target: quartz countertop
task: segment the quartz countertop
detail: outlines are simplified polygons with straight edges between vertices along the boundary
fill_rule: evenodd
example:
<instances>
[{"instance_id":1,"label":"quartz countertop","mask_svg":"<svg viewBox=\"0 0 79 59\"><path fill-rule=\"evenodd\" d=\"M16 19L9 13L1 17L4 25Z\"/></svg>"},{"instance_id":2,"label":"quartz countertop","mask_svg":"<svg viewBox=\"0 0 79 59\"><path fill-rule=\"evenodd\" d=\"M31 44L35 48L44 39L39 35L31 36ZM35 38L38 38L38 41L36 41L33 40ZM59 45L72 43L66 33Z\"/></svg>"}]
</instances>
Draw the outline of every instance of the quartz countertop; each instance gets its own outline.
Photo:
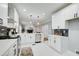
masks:
<instances>
[{"instance_id":1,"label":"quartz countertop","mask_svg":"<svg viewBox=\"0 0 79 59\"><path fill-rule=\"evenodd\" d=\"M2 55L10 48L12 44L16 42L17 39L8 39L4 40L0 40L0 55Z\"/></svg>"}]
</instances>

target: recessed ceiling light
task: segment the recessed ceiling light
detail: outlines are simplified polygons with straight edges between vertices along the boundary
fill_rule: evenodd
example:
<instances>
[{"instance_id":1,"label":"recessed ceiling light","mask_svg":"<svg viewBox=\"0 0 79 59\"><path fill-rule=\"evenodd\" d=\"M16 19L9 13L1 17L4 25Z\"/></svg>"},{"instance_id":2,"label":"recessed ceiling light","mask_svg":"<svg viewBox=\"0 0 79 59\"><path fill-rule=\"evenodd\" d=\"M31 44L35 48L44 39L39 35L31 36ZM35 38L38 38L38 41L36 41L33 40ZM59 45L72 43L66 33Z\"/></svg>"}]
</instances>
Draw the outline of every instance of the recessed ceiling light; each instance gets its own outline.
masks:
<instances>
[{"instance_id":1,"label":"recessed ceiling light","mask_svg":"<svg viewBox=\"0 0 79 59\"><path fill-rule=\"evenodd\" d=\"M44 12L42 15L46 15Z\"/></svg>"},{"instance_id":2,"label":"recessed ceiling light","mask_svg":"<svg viewBox=\"0 0 79 59\"><path fill-rule=\"evenodd\" d=\"M39 25L39 22L36 24Z\"/></svg>"},{"instance_id":3,"label":"recessed ceiling light","mask_svg":"<svg viewBox=\"0 0 79 59\"><path fill-rule=\"evenodd\" d=\"M6 18L10 18L8 15Z\"/></svg>"},{"instance_id":4,"label":"recessed ceiling light","mask_svg":"<svg viewBox=\"0 0 79 59\"><path fill-rule=\"evenodd\" d=\"M27 9L22 10L25 12L26 10Z\"/></svg>"},{"instance_id":5,"label":"recessed ceiling light","mask_svg":"<svg viewBox=\"0 0 79 59\"><path fill-rule=\"evenodd\" d=\"M31 20L30 23L31 24L32 24Z\"/></svg>"}]
</instances>

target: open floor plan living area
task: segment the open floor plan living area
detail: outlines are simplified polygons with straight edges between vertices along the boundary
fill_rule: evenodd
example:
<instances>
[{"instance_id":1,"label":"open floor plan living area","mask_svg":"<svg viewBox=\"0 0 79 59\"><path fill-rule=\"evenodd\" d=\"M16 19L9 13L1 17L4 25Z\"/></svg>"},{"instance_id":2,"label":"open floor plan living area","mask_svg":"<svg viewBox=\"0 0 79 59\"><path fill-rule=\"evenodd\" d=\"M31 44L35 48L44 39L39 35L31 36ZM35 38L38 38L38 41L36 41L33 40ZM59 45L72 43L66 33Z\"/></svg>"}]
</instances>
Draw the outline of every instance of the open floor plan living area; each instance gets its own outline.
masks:
<instances>
[{"instance_id":1,"label":"open floor plan living area","mask_svg":"<svg viewBox=\"0 0 79 59\"><path fill-rule=\"evenodd\" d=\"M78 28L79 24L79 3L0 3L0 56L79 56L79 26Z\"/></svg>"}]
</instances>

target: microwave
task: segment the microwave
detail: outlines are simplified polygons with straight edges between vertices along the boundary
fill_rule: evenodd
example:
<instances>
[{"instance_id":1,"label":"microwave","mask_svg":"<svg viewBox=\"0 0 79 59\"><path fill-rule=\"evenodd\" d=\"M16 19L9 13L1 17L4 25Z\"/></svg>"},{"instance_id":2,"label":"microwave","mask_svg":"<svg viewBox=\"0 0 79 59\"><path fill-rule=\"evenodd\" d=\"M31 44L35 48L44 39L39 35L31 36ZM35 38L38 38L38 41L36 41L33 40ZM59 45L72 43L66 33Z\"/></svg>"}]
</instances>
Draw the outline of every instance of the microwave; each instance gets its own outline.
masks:
<instances>
[{"instance_id":1,"label":"microwave","mask_svg":"<svg viewBox=\"0 0 79 59\"><path fill-rule=\"evenodd\" d=\"M64 36L68 37L69 31L69 29L54 29L54 35L57 35Z\"/></svg>"}]
</instances>

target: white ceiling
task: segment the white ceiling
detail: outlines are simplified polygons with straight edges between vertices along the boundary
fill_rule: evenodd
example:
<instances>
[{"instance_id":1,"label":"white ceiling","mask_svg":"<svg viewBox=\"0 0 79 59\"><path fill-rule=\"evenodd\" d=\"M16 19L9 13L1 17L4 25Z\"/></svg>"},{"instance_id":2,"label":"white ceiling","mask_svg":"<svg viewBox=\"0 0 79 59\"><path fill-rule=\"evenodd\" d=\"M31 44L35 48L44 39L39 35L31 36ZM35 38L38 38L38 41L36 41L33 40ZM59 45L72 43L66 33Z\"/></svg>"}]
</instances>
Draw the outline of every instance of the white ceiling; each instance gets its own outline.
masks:
<instances>
[{"instance_id":1,"label":"white ceiling","mask_svg":"<svg viewBox=\"0 0 79 59\"><path fill-rule=\"evenodd\" d=\"M52 13L56 12L58 10L61 8L64 7L68 5L68 3L15 3L13 4L16 8L20 16L20 21L21 23L25 23L25 24L30 21L34 22L35 23L35 22L39 22L43 20L47 20L47 19ZM32 16L31 15L32 15ZM30 16L31 16L31 17Z\"/></svg>"}]
</instances>

